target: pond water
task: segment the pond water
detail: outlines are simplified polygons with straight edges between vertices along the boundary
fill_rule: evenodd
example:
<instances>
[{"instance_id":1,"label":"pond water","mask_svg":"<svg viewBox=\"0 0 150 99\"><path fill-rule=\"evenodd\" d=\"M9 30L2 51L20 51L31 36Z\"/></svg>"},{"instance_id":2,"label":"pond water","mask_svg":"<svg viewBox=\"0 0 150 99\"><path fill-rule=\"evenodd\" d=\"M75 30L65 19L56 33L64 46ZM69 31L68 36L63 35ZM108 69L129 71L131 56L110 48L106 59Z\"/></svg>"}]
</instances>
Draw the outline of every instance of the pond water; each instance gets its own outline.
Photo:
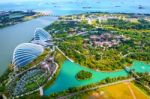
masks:
<instances>
[{"instance_id":1,"label":"pond water","mask_svg":"<svg viewBox=\"0 0 150 99\"><path fill-rule=\"evenodd\" d=\"M60 92L72 87L76 87L83 86L94 83L98 82L108 77L113 78L122 76L126 76L129 74L124 70L122 70L114 72L102 72L89 69L79 65L79 64L74 63L70 61L66 60L63 64L59 74L53 85L48 88L44 90L44 95L48 96L49 95L56 92ZM135 69L136 72L150 72L150 65L146 64L142 62L136 61L134 61L133 65L129 68L134 69ZM92 78L87 80L80 80L80 81L75 78L76 74L81 70L85 70L88 71L92 73Z\"/></svg>"}]
</instances>

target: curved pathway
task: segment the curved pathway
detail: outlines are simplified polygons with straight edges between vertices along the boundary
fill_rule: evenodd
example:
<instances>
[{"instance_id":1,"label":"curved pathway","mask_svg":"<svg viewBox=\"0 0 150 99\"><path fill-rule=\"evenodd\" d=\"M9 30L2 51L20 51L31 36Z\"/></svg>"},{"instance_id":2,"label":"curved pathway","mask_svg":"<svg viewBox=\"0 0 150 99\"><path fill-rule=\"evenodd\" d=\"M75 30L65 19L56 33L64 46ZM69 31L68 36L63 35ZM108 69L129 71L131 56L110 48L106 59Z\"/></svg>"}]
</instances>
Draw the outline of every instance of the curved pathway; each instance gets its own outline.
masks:
<instances>
[{"instance_id":1,"label":"curved pathway","mask_svg":"<svg viewBox=\"0 0 150 99\"><path fill-rule=\"evenodd\" d=\"M130 79L124 80L111 83L103 85L101 85L87 89L77 92L69 94L70 95L60 97L57 99L67 99L68 97L72 97L78 94L84 93L84 92L96 89L109 86L121 83L125 82L129 82L136 79L132 78ZM136 99L135 97L134 99Z\"/></svg>"}]
</instances>

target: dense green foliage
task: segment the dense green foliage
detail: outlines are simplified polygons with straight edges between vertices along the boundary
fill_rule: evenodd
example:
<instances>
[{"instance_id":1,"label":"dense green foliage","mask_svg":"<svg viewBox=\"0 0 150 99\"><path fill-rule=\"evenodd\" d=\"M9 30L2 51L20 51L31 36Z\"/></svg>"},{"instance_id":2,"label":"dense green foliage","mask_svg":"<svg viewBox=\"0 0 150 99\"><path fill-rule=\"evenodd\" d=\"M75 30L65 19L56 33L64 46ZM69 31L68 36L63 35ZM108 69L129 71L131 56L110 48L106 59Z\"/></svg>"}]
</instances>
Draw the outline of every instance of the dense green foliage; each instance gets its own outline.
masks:
<instances>
[{"instance_id":1,"label":"dense green foliage","mask_svg":"<svg viewBox=\"0 0 150 99\"><path fill-rule=\"evenodd\" d=\"M136 81L134 81L135 85L136 85L141 89L147 94L150 95L150 89L149 91L150 83L150 77L149 73L138 73L138 74L140 78Z\"/></svg>"},{"instance_id":2,"label":"dense green foliage","mask_svg":"<svg viewBox=\"0 0 150 99\"><path fill-rule=\"evenodd\" d=\"M150 62L150 46L149 48L150 42L150 22L147 21L143 19L137 20L137 22L128 21L119 19L109 19L106 21L101 22L95 21L94 20L93 24L90 24L85 20L80 21L82 22L70 21L57 21L55 22L51 25L47 27L47 30L52 34L54 38L61 38L61 40L60 41L56 41L56 43L63 52L72 59L76 62L83 66L89 67L89 68L107 71L115 70L124 68L122 67L125 66L129 66L131 65L133 60L137 60L141 61ZM106 49L104 49L100 47L84 46L84 39L89 38L89 35L94 34L98 35L105 32L112 33L116 35L123 35L127 40L120 43L118 46L114 46L110 48ZM81 31L85 32L88 34L81 36L75 36L73 35ZM71 35L73 36L68 36Z\"/></svg>"},{"instance_id":3,"label":"dense green foliage","mask_svg":"<svg viewBox=\"0 0 150 99\"><path fill-rule=\"evenodd\" d=\"M137 74L141 77L140 80L144 85L150 86L150 77L149 73L139 73Z\"/></svg>"},{"instance_id":4,"label":"dense green foliage","mask_svg":"<svg viewBox=\"0 0 150 99\"><path fill-rule=\"evenodd\" d=\"M98 70L109 71L121 69L125 66L129 66L131 65L133 60L137 60L141 61L150 62L150 22L149 22L145 20L141 19L136 22L126 21L122 19L109 19L106 21L100 22L97 20L92 22L92 24L89 24L87 20L77 21L57 21L45 28L53 35L56 45L70 58L81 65L93 69ZM90 43L88 43L85 47L84 44L84 40L88 38L92 34L99 35L102 33L106 33L106 32L115 34L116 35L121 35L125 36L128 40L122 42L117 46L110 47L105 49L101 47L95 47L90 45ZM55 93L48 97L44 96L40 98L48 98L52 99L66 94L78 91L97 86L98 85L105 84L113 82L127 78L125 77L119 77L117 78L109 78L105 79L98 83L76 88L71 88L63 92L62 92L55 94ZM56 49L55 57L55 61L58 63L59 67L57 71L54 75L54 77L43 87L45 88L49 87L56 79L59 73L61 66L65 60L66 58ZM134 83L141 88L144 88L148 94L150 94L149 90L144 86L142 85L150 86L150 77L148 73L143 73L145 74L138 74L141 78L138 80L142 83ZM49 53L48 49L46 51L31 63L20 70L21 71L22 71L37 64L43 60ZM92 73L85 71L80 71L76 76L77 79L82 80L88 79L92 77ZM8 78L9 70L5 75L0 78L0 82L4 82L0 85L0 92L2 92L6 90L4 81ZM28 86L26 86L27 89L31 89L38 85L33 83ZM30 94L29 99L34 97L39 98L39 93L35 93L35 95L31 95ZM75 35L82 32L86 32L86 35L81 35L77 36ZM45 81L45 79L40 79L39 82L41 82Z\"/></svg>"},{"instance_id":5,"label":"dense green foliage","mask_svg":"<svg viewBox=\"0 0 150 99\"><path fill-rule=\"evenodd\" d=\"M59 66L63 66L62 65L66 59L66 57L57 49L56 48L56 53L54 57L56 62L57 62Z\"/></svg>"},{"instance_id":6,"label":"dense green foliage","mask_svg":"<svg viewBox=\"0 0 150 99\"><path fill-rule=\"evenodd\" d=\"M107 24L107 21L104 25L102 22L102 24L104 28L105 29L111 31L115 31L116 34L125 35L125 36L130 38L131 39L127 42L124 42L118 46L117 45L116 49L124 54L129 54L128 57L132 59L136 59L137 60L150 62L150 46L149 48L150 42L149 44L150 40L150 27L146 25L150 24L150 22L146 21L143 22L145 23L141 23L141 20L140 22L139 20L140 23L137 24L144 25L146 26L144 27L149 27L147 28L140 28L139 30L134 28L129 27L131 28L130 29L126 28L125 24L119 22L119 24L115 26L115 27L109 24ZM135 23L128 22L128 23L133 24ZM119 27L121 26L122 28ZM116 22L118 22L117 20ZM123 22L125 22L124 20Z\"/></svg>"},{"instance_id":7,"label":"dense green foliage","mask_svg":"<svg viewBox=\"0 0 150 99\"><path fill-rule=\"evenodd\" d=\"M87 71L82 70L80 71L76 74L76 79L80 80L84 80L89 79L92 77L92 73L91 73Z\"/></svg>"},{"instance_id":8,"label":"dense green foliage","mask_svg":"<svg viewBox=\"0 0 150 99\"><path fill-rule=\"evenodd\" d=\"M86 29L86 30L90 30L94 27L86 23L88 22L85 21L78 22L72 21L67 22L65 21L57 21L55 22L49 26L45 28L47 29L45 30L48 30L51 34L52 32L53 37L58 38L60 38L68 36L68 33L71 34L77 33L78 31L82 31Z\"/></svg>"},{"instance_id":9,"label":"dense green foliage","mask_svg":"<svg viewBox=\"0 0 150 99\"><path fill-rule=\"evenodd\" d=\"M0 92L4 92L8 90L6 90L6 85L8 77L11 72L10 68L9 70L8 68L0 78Z\"/></svg>"},{"instance_id":10,"label":"dense green foliage","mask_svg":"<svg viewBox=\"0 0 150 99\"><path fill-rule=\"evenodd\" d=\"M107 19L109 20L105 23L102 24L110 25L114 27L116 27L120 29L135 29L139 30L144 29L150 29L150 22L148 22L144 20L140 20L137 22L130 22L122 20L116 19Z\"/></svg>"},{"instance_id":11,"label":"dense green foliage","mask_svg":"<svg viewBox=\"0 0 150 99\"><path fill-rule=\"evenodd\" d=\"M6 12L8 14L4 14L6 13L0 15L0 28L1 28L11 25L18 24L16 23L21 22L28 21L24 19L27 17L33 17L33 18L38 14L35 12L31 12L17 11L10 11Z\"/></svg>"},{"instance_id":12,"label":"dense green foliage","mask_svg":"<svg viewBox=\"0 0 150 99\"><path fill-rule=\"evenodd\" d=\"M9 70L11 69L7 69L4 73L0 78L0 83L1 83L8 79L8 76L11 71Z\"/></svg>"},{"instance_id":13,"label":"dense green foliage","mask_svg":"<svg viewBox=\"0 0 150 99\"><path fill-rule=\"evenodd\" d=\"M105 70L109 71L113 70L120 69L125 65L123 64L130 63L131 63L131 59L127 58L122 58L123 56L117 49L113 48L112 48L105 50L104 49L99 47L97 48L89 46L85 48L84 49L83 43L83 39L85 38L77 36L79 37L73 37L65 39L64 41L59 43L59 46L63 52L65 52L67 56L68 56L76 62L83 66L86 66L93 69Z\"/></svg>"}]
</instances>

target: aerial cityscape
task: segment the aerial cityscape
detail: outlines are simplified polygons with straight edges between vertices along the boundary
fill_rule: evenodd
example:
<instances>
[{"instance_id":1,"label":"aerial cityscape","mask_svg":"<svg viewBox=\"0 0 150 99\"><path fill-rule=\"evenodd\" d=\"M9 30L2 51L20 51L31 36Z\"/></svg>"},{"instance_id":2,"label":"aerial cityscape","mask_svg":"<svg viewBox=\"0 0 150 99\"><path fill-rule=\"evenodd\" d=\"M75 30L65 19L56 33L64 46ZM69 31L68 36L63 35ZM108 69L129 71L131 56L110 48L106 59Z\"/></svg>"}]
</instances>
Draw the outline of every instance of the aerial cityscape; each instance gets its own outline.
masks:
<instances>
[{"instance_id":1,"label":"aerial cityscape","mask_svg":"<svg viewBox=\"0 0 150 99\"><path fill-rule=\"evenodd\" d=\"M110 0L106 1L98 0L73 0L75 1L67 0L23 0L21 1L15 0L0 1L0 57L0 99L150 99L150 5L148 0L128 0L124 1L120 0Z\"/></svg>"}]
</instances>

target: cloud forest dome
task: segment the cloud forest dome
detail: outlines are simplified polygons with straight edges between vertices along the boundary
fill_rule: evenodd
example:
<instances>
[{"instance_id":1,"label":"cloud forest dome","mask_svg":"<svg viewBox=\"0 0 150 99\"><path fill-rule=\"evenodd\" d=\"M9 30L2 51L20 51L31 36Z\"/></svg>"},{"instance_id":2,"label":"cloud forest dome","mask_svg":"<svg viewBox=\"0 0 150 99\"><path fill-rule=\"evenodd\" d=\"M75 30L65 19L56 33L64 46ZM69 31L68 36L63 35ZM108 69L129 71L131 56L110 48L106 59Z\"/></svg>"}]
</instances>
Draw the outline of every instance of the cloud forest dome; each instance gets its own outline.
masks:
<instances>
[{"instance_id":1,"label":"cloud forest dome","mask_svg":"<svg viewBox=\"0 0 150 99\"><path fill-rule=\"evenodd\" d=\"M40 28L37 28L35 31L34 40L47 41L51 40L52 38L50 34L47 34L49 33L44 30Z\"/></svg>"},{"instance_id":2,"label":"cloud forest dome","mask_svg":"<svg viewBox=\"0 0 150 99\"><path fill-rule=\"evenodd\" d=\"M18 67L22 67L33 61L33 60L43 53L44 49L41 45L34 44L30 43L23 43L19 45L15 48L13 55L13 59L12 62L14 66L20 68Z\"/></svg>"}]
</instances>

